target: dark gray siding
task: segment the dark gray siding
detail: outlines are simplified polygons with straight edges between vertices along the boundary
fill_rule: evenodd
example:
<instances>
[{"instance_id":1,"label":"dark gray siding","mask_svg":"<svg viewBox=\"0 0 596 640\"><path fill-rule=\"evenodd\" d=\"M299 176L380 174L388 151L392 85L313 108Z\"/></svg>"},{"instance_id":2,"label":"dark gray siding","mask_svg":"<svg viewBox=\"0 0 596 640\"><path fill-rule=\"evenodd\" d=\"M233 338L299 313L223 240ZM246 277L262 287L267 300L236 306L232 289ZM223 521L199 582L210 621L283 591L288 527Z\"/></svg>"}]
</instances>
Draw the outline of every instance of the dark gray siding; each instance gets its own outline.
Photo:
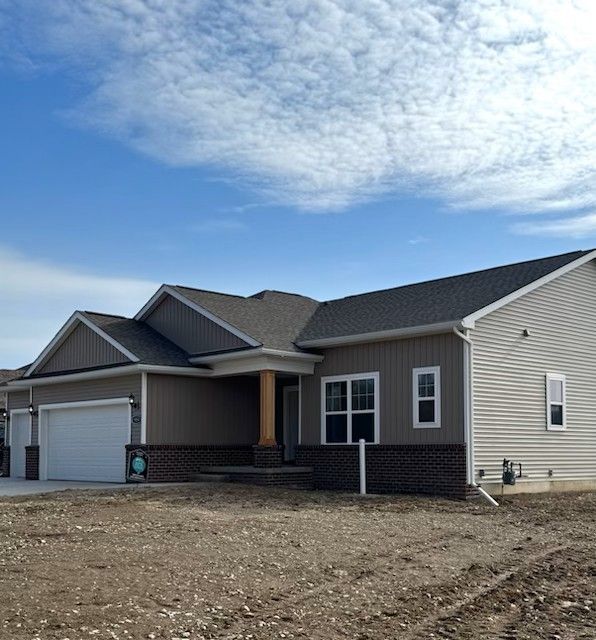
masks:
<instances>
[{"instance_id":1,"label":"dark gray siding","mask_svg":"<svg viewBox=\"0 0 596 640\"><path fill-rule=\"evenodd\" d=\"M463 419L463 348L461 339L450 333L445 334L340 347L324 350L324 362L315 365L315 376L302 376L302 444L309 445L320 444L321 416L321 377L325 376L379 371L380 380L380 444L460 443L464 440ZM413 429L412 390L412 368L436 365L441 366L441 429Z\"/></svg>"},{"instance_id":2,"label":"dark gray siding","mask_svg":"<svg viewBox=\"0 0 596 640\"><path fill-rule=\"evenodd\" d=\"M141 395L141 377L139 373L134 375L113 377L66 383L54 384L45 386L33 387L33 403L36 409L39 405L48 404L97 400L124 397L128 397L132 392L140 403ZM140 422L132 422L132 443L140 443ZM32 427L32 444L38 444L38 417L34 416Z\"/></svg>"},{"instance_id":3,"label":"dark gray siding","mask_svg":"<svg viewBox=\"0 0 596 640\"><path fill-rule=\"evenodd\" d=\"M259 381L257 377L223 378L216 380L149 374L147 382L147 444L256 444L259 436Z\"/></svg>"},{"instance_id":4,"label":"dark gray siding","mask_svg":"<svg viewBox=\"0 0 596 640\"><path fill-rule=\"evenodd\" d=\"M76 370L121 363L131 362L127 357L83 323L79 323L60 346L41 366L37 368L36 373L52 373L62 371Z\"/></svg>"},{"instance_id":5,"label":"dark gray siding","mask_svg":"<svg viewBox=\"0 0 596 640\"><path fill-rule=\"evenodd\" d=\"M25 408L29 406L30 402L30 393L28 389L24 391L11 391L8 395L8 409L16 409Z\"/></svg>"},{"instance_id":6,"label":"dark gray siding","mask_svg":"<svg viewBox=\"0 0 596 640\"><path fill-rule=\"evenodd\" d=\"M146 323L190 354L194 354L238 348L249 346L244 341L174 298L168 295L145 320Z\"/></svg>"}]
</instances>

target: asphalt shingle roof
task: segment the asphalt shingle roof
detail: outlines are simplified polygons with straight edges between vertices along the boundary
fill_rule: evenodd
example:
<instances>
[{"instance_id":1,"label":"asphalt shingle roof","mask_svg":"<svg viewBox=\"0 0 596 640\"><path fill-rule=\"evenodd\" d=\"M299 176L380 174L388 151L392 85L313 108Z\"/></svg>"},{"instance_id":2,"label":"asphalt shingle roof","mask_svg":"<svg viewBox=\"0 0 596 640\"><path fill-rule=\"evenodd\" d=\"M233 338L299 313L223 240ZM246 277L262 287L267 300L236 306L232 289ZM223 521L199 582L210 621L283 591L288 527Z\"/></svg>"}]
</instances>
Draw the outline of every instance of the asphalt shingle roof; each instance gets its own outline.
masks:
<instances>
[{"instance_id":1,"label":"asphalt shingle roof","mask_svg":"<svg viewBox=\"0 0 596 640\"><path fill-rule=\"evenodd\" d=\"M369 333L459 320L585 255L591 251L577 251L566 254L503 266L476 272L352 296L321 303L298 337L298 342L319 339Z\"/></svg>"},{"instance_id":2,"label":"asphalt shingle roof","mask_svg":"<svg viewBox=\"0 0 596 640\"><path fill-rule=\"evenodd\" d=\"M143 322L118 316L85 311L81 313L116 341L134 354L140 359L140 364L146 364L176 366L189 366L188 355L180 348L159 333Z\"/></svg>"},{"instance_id":3,"label":"asphalt shingle roof","mask_svg":"<svg viewBox=\"0 0 596 640\"><path fill-rule=\"evenodd\" d=\"M191 301L201 306L259 342L265 347L282 350L300 351L295 344L297 336L307 323L319 305L317 301L301 295L270 290L266 290L248 297L237 296L179 286L172 287Z\"/></svg>"}]
</instances>

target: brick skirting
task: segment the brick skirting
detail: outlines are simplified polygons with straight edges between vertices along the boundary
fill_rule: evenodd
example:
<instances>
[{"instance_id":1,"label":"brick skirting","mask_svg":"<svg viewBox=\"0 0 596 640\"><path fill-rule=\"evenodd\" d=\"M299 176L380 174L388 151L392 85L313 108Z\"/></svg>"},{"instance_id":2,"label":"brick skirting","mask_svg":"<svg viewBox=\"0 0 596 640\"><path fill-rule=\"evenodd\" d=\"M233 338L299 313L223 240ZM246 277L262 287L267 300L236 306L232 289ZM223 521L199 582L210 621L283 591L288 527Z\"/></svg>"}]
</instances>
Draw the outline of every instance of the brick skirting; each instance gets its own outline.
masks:
<instances>
[{"instance_id":1,"label":"brick skirting","mask_svg":"<svg viewBox=\"0 0 596 640\"><path fill-rule=\"evenodd\" d=\"M260 468L270 468L281 467L283 463L283 446L279 445L267 446L255 445L253 446L254 460L254 466Z\"/></svg>"},{"instance_id":2,"label":"brick skirting","mask_svg":"<svg viewBox=\"0 0 596 640\"><path fill-rule=\"evenodd\" d=\"M271 467L271 472L266 474L245 472L241 474L235 474L230 478L231 482L255 485L280 487L305 490L311 490L314 488L313 479L313 473L311 469L307 469L303 471L290 473L284 473L281 469L278 471Z\"/></svg>"},{"instance_id":3,"label":"brick skirting","mask_svg":"<svg viewBox=\"0 0 596 640\"><path fill-rule=\"evenodd\" d=\"M128 452L139 449L146 452L149 458L147 481L152 482L187 482L200 472L200 467L211 466L236 465L253 465L253 450L251 445L177 445L171 444L157 445L146 444L144 445L127 445L126 463L128 467Z\"/></svg>"},{"instance_id":4,"label":"brick skirting","mask_svg":"<svg viewBox=\"0 0 596 640\"><path fill-rule=\"evenodd\" d=\"M0 469L3 477L10 477L10 446L5 446L0 448L2 459Z\"/></svg>"},{"instance_id":5,"label":"brick skirting","mask_svg":"<svg viewBox=\"0 0 596 640\"><path fill-rule=\"evenodd\" d=\"M366 473L367 491L371 493L412 493L441 495L465 500L469 493L466 481L466 448L464 444L438 444L434 445L366 445ZM314 467L314 488L350 491L359 491L359 478L358 445L329 445L315 446L299 445L296 450L296 465Z\"/></svg>"},{"instance_id":6,"label":"brick skirting","mask_svg":"<svg viewBox=\"0 0 596 640\"><path fill-rule=\"evenodd\" d=\"M31 480L39 480L39 446L35 445L25 446L26 463L25 470L25 475L26 479Z\"/></svg>"}]
</instances>

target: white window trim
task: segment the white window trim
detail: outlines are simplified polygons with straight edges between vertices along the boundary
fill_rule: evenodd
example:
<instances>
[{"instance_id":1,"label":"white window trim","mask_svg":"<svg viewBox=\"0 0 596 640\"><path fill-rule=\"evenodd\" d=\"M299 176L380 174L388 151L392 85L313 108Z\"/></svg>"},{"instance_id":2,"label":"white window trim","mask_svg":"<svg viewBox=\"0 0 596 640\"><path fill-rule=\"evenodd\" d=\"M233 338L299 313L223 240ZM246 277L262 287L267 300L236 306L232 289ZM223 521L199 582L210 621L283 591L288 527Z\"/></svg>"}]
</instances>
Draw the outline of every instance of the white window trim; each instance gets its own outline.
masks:
<instances>
[{"instance_id":1,"label":"white window trim","mask_svg":"<svg viewBox=\"0 0 596 640\"><path fill-rule=\"evenodd\" d=\"M441 428L441 385L440 366L431 366L429 367L421 367L412 369L412 390L413 412L413 428L418 429L428 429L426 428L436 429ZM419 400L427 400L430 398L419 398L418 393L418 375L427 373L433 373L435 377L435 394L434 398L435 410L435 422L419 422Z\"/></svg>"},{"instance_id":2,"label":"white window trim","mask_svg":"<svg viewBox=\"0 0 596 640\"><path fill-rule=\"evenodd\" d=\"M352 413L370 413L370 410L359 410L353 411L351 408L351 381L370 378L374 379L374 438L373 442L367 442L366 445L379 444L380 434L379 411L380 390L379 389L379 371L342 375L326 376L321 378L321 442L323 445L336 446L358 446L358 443L351 443L352 431ZM326 389L325 384L332 382L340 382L344 380L347 384L347 424L347 442L343 443L333 442L327 443L326 438ZM329 412L329 414L342 414L345 412Z\"/></svg>"},{"instance_id":3,"label":"white window trim","mask_svg":"<svg viewBox=\"0 0 596 640\"><path fill-rule=\"evenodd\" d=\"M546 429L549 431L562 431L566 430L567 416L566 387L566 375L555 373L547 373L545 381L546 387ZM552 402L551 400L550 381L558 381L562 382L562 403ZM551 404L561 404L563 411L563 425L553 425L551 421Z\"/></svg>"}]
</instances>

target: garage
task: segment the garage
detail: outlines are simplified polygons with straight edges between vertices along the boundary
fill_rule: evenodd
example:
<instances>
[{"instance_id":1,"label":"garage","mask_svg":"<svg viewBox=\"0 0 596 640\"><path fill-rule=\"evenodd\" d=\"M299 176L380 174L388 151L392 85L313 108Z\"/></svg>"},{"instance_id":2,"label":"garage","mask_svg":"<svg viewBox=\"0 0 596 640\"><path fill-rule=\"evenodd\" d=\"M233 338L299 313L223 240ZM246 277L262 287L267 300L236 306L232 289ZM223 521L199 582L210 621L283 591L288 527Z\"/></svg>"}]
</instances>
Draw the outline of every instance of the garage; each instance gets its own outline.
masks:
<instances>
[{"instance_id":1,"label":"garage","mask_svg":"<svg viewBox=\"0 0 596 640\"><path fill-rule=\"evenodd\" d=\"M125 482L125 447L130 441L130 410L126 399L104 404L77 406L62 406L55 408L47 408L44 413L47 449L47 479L111 482Z\"/></svg>"}]
</instances>

